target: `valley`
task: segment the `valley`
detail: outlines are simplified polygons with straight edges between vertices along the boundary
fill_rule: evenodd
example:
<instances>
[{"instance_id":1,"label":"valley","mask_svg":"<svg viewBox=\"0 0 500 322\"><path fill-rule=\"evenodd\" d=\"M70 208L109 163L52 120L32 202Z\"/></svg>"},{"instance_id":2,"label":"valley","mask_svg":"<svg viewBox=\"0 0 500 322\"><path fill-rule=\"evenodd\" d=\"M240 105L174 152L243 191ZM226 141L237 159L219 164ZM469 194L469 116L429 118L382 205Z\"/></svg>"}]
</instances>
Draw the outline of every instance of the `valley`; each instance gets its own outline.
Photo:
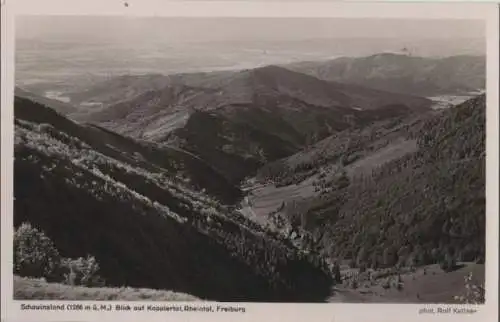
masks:
<instances>
[{"instance_id":1,"label":"valley","mask_svg":"<svg viewBox=\"0 0 500 322\"><path fill-rule=\"evenodd\" d=\"M156 74L118 76L65 90L47 88L32 92L19 86L15 91L15 227L29 223L50 237L62 257L73 259L90 254L98 260L106 288L132 287L154 299L175 296L218 301L275 302L329 302L456 303L454 296L464 293L463 277L472 272L476 284L484 284L485 228L485 112L484 77L480 58L464 56L440 60L393 55L379 54L366 57L289 65L270 65L248 69L164 75ZM44 282L15 280L22 289L17 296L45 298L39 288L48 288L46 297L61 297L56 285L67 284L59 272ZM406 74L393 76L395 63ZM422 65L429 74L413 76ZM101 286L91 285L100 294L109 294ZM407 64L416 60L421 65L409 70ZM411 77L430 79L425 85ZM443 74L463 82L447 81ZM152 290L175 292L164 295Z\"/></svg>"}]
</instances>

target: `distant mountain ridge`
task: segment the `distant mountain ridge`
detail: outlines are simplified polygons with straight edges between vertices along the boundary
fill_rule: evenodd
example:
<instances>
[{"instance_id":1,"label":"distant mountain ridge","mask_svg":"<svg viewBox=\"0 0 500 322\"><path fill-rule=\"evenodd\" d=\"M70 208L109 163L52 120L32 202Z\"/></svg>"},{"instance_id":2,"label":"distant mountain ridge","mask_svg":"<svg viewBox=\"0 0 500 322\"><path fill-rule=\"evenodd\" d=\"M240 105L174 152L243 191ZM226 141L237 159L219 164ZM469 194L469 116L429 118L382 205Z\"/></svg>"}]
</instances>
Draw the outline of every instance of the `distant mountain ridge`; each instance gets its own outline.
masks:
<instances>
[{"instance_id":1,"label":"distant mountain ridge","mask_svg":"<svg viewBox=\"0 0 500 322\"><path fill-rule=\"evenodd\" d=\"M340 131L363 126L372 122L415 113L426 113L434 102L414 94L430 94L426 88L437 88L441 91L468 91L480 85L483 75L481 58L462 56L439 59L390 54L380 54L361 58L341 58L326 62L301 63L284 67L273 65L246 70L168 75L121 76L98 83L87 89L65 94L78 109L78 113L65 114L81 122L91 123L132 138L178 147L204 160L232 184L236 184L265 164L296 153L305 147ZM459 77L466 73L470 81Z\"/></svg>"},{"instance_id":2,"label":"distant mountain ridge","mask_svg":"<svg viewBox=\"0 0 500 322\"><path fill-rule=\"evenodd\" d=\"M410 56L405 54L383 53L364 57L343 57L328 61L320 62L305 62L290 64L283 66L292 70L309 74L323 80L340 82L350 84L356 84L376 89L422 96L431 96L461 94L475 91L485 88L486 72L486 56L478 56L466 55L441 58L427 58Z\"/></svg>"},{"instance_id":3,"label":"distant mountain ridge","mask_svg":"<svg viewBox=\"0 0 500 322\"><path fill-rule=\"evenodd\" d=\"M273 65L248 70L174 75L165 76L156 74L139 76L123 76L100 83L83 91L65 94L77 108L77 112L65 114L80 122L91 123L132 138L176 146L201 158L224 176L231 184L235 184L267 162L291 155L304 147L340 130L365 124L377 120L410 113L421 113L429 110L432 102L427 99L411 95L392 93L358 86L324 81L311 76Z\"/></svg>"},{"instance_id":4,"label":"distant mountain ridge","mask_svg":"<svg viewBox=\"0 0 500 322\"><path fill-rule=\"evenodd\" d=\"M120 119L133 127L133 123L140 118L146 120L141 120L141 129L148 128L151 122L150 117L156 113L167 116L182 114L186 115L195 111L213 111L217 113L225 113L238 107L251 105L266 106L273 104L275 109L282 108L291 112L295 109L294 103L322 108L354 108L358 110L373 109L390 105L403 104L412 109L424 109L429 106L430 102L422 98L396 94L365 88L321 81L313 77L297 73L275 66L269 66L261 68L230 73L221 73L214 75L204 75L170 76L162 78L153 77L152 89L144 90L145 84L134 78L128 78L130 83L121 78L117 81L124 82L118 93L123 93L123 91L140 93L130 99L124 99L128 95L119 95L123 99L117 103L109 105L101 111L94 112L88 115L88 121L120 123ZM90 101L100 100L105 103L108 101L99 95L90 99ZM106 93L113 93L116 84L112 83L111 87ZM109 86L102 84L98 94ZM162 79L164 87L159 86ZM145 83L149 83L148 77Z\"/></svg>"},{"instance_id":5,"label":"distant mountain ridge","mask_svg":"<svg viewBox=\"0 0 500 322\"><path fill-rule=\"evenodd\" d=\"M229 73L195 75L179 75L175 77L159 78L153 76L153 84L160 84L159 79L169 84L162 88L141 92L145 85L133 78L129 78L129 87L119 87L118 93L129 92L139 93L132 98L105 106L101 110L88 114L85 120L125 135L158 143L175 142L178 146L199 156L223 173L230 182L235 183L265 163L295 153L305 145L316 141L338 131L376 120L411 113L418 113L428 111L432 102L424 98L375 90L358 86L323 81L311 76L295 72L276 66L268 66L260 68ZM87 98L87 100L99 100L106 87L88 92L98 94ZM109 88L117 88L113 82ZM124 94L115 97L128 97Z\"/></svg>"},{"instance_id":6,"label":"distant mountain ridge","mask_svg":"<svg viewBox=\"0 0 500 322\"><path fill-rule=\"evenodd\" d=\"M329 106L358 107L362 109L374 108L385 104L383 95L389 95L387 91L383 91L360 86L355 86L329 82L325 82L317 78L301 72L297 72L275 65L270 65L264 67L235 71L166 75L119 76L96 84L88 89L67 94L75 105L83 102L100 103L106 106L126 102L148 92L187 88L194 90L203 91L210 96L205 98L205 102L196 109L213 109L221 105L228 105L232 103L250 103L258 95L262 96L280 94L299 99L307 103L320 106ZM399 95L391 93L390 103L407 103L412 107L420 107L423 99L417 96L409 95ZM363 95L375 100L369 104L362 100Z\"/></svg>"}]
</instances>

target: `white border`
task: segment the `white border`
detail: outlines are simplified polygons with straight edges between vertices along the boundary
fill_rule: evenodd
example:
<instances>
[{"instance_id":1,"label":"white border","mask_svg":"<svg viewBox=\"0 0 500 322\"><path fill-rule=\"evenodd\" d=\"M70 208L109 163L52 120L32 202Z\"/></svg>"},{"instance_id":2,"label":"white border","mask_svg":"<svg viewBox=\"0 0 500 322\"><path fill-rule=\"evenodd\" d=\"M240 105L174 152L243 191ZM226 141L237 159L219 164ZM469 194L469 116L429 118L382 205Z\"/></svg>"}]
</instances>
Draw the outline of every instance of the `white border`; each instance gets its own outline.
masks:
<instances>
[{"instance_id":1,"label":"white border","mask_svg":"<svg viewBox=\"0 0 500 322\"><path fill-rule=\"evenodd\" d=\"M374 2L365 2L305 1L246 1L242 0L224 1L196 1L136 0L88 0L84 1L68 0L7 0L13 13L22 14L51 15L105 15L138 16L203 17L354 17L363 18L367 17L390 18L414 18L437 19L450 18L472 19L476 18L484 19L488 11L496 6L490 3L470 3L462 2L453 4L436 2L423 3L411 2L404 3ZM129 7L123 6L124 1L130 3Z\"/></svg>"},{"instance_id":2,"label":"white border","mask_svg":"<svg viewBox=\"0 0 500 322\"><path fill-rule=\"evenodd\" d=\"M159 0L128 0L130 7L125 9L121 0L89 0L85 1L55 0L7 0L6 4L2 5L2 39L1 138L2 158L1 162L2 196L1 210L2 236L2 278L1 282L2 298L2 320L10 322L61 321L101 321L108 318L113 320L134 321L145 319L167 321L194 321L198 319L205 321L305 321L336 321L340 322L355 321L410 321L423 320L460 321L468 319L475 321L497 321L498 283L498 94L499 59L498 54L499 40L498 9L495 3L365 3L297 2L197 1L166 2ZM65 312L57 313L20 311L18 305L11 300L12 288L11 258L12 252L12 203L13 117L14 55L13 18L16 13L28 14L79 15L177 16L192 17L222 16L229 17L327 17L390 18L422 18L431 19L456 18L483 19L487 21L487 215L486 281L487 303L474 315L418 315L418 310L429 305L381 304L326 304L245 304L247 314L235 314L141 313L77 313Z\"/></svg>"}]
</instances>

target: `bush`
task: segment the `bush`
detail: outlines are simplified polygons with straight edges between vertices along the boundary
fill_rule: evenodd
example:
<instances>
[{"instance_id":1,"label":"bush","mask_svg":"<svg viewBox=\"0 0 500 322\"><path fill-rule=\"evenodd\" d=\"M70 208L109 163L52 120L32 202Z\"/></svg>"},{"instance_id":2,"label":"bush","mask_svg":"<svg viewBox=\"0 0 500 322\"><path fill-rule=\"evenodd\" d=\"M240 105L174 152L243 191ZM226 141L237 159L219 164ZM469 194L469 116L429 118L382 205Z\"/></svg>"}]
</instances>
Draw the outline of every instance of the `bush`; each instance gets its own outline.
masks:
<instances>
[{"instance_id":1,"label":"bush","mask_svg":"<svg viewBox=\"0 0 500 322\"><path fill-rule=\"evenodd\" d=\"M24 277L43 278L48 282L61 282L69 285L94 286L104 286L102 279L96 274L99 270L99 265L94 257L90 256L86 258L71 259L62 257L52 241L41 231L33 227L28 223L24 223L14 232L14 274Z\"/></svg>"},{"instance_id":2,"label":"bush","mask_svg":"<svg viewBox=\"0 0 500 322\"><path fill-rule=\"evenodd\" d=\"M470 273L464 278L465 284L465 290L466 288L465 294L459 296L455 296L454 299L462 303L467 304L485 304L485 288L483 284L477 285L472 282L472 273Z\"/></svg>"},{"instance_id":3,"label":"bush","mask_svg":"<svg viewBox=\"0 0 500 322\"><path fill-rule=\"evenodd\" d=\"M24 223L14 232L14 273L19 276L26 277L44 278L48 281L52 281L56 280L60 271L62 258L51 240L41 231L31 226L31 223Z\"/></svg>"},{"instance_id":4,"label":"bush","mask_svg":"<svg viewBox=\"0 0 500 322\"><path fill-rule=\"evenodd\" d=\"M70 285L80 285L90 287L103 286L104 282L98 274L99 269L99 265L94 256L87 256L87 258L69 259L64 259L64 265L68 272L65 274L64 283Z\"/></svg>"}]
</instances>

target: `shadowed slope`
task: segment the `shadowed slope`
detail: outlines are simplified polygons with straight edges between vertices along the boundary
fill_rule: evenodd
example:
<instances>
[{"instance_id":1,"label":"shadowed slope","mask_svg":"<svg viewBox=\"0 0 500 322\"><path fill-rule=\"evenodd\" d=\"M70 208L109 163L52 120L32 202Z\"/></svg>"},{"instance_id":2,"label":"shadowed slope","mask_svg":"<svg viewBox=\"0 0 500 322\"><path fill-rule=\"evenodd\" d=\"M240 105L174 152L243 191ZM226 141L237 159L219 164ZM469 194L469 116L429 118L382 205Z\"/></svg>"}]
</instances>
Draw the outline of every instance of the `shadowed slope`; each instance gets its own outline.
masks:
<instances>
[{"instance_id":1,"label":"shadowed slope","mask_svg":"<svg viewBox=\"0 0 500 322\"><path fill-rule=\"evenodd\" d=\"M66 119L49 108L22 98L15 98L16 129L14 179L14 222L16 226L27 221L45 232L65 257L94 255L101 265L101 274L109 286L125 286L164 289L190 294L202 298L227 301L321 301L328 292L329 278L323 269L320 259L312 255L303 254L285 241L267 234L262 229L203 193L194 191L189 184L151 161L164 154L146 155L142 158L134 157L135 146L130 140L94 129L90 130Z\"/></svg>"}]
</instances>

